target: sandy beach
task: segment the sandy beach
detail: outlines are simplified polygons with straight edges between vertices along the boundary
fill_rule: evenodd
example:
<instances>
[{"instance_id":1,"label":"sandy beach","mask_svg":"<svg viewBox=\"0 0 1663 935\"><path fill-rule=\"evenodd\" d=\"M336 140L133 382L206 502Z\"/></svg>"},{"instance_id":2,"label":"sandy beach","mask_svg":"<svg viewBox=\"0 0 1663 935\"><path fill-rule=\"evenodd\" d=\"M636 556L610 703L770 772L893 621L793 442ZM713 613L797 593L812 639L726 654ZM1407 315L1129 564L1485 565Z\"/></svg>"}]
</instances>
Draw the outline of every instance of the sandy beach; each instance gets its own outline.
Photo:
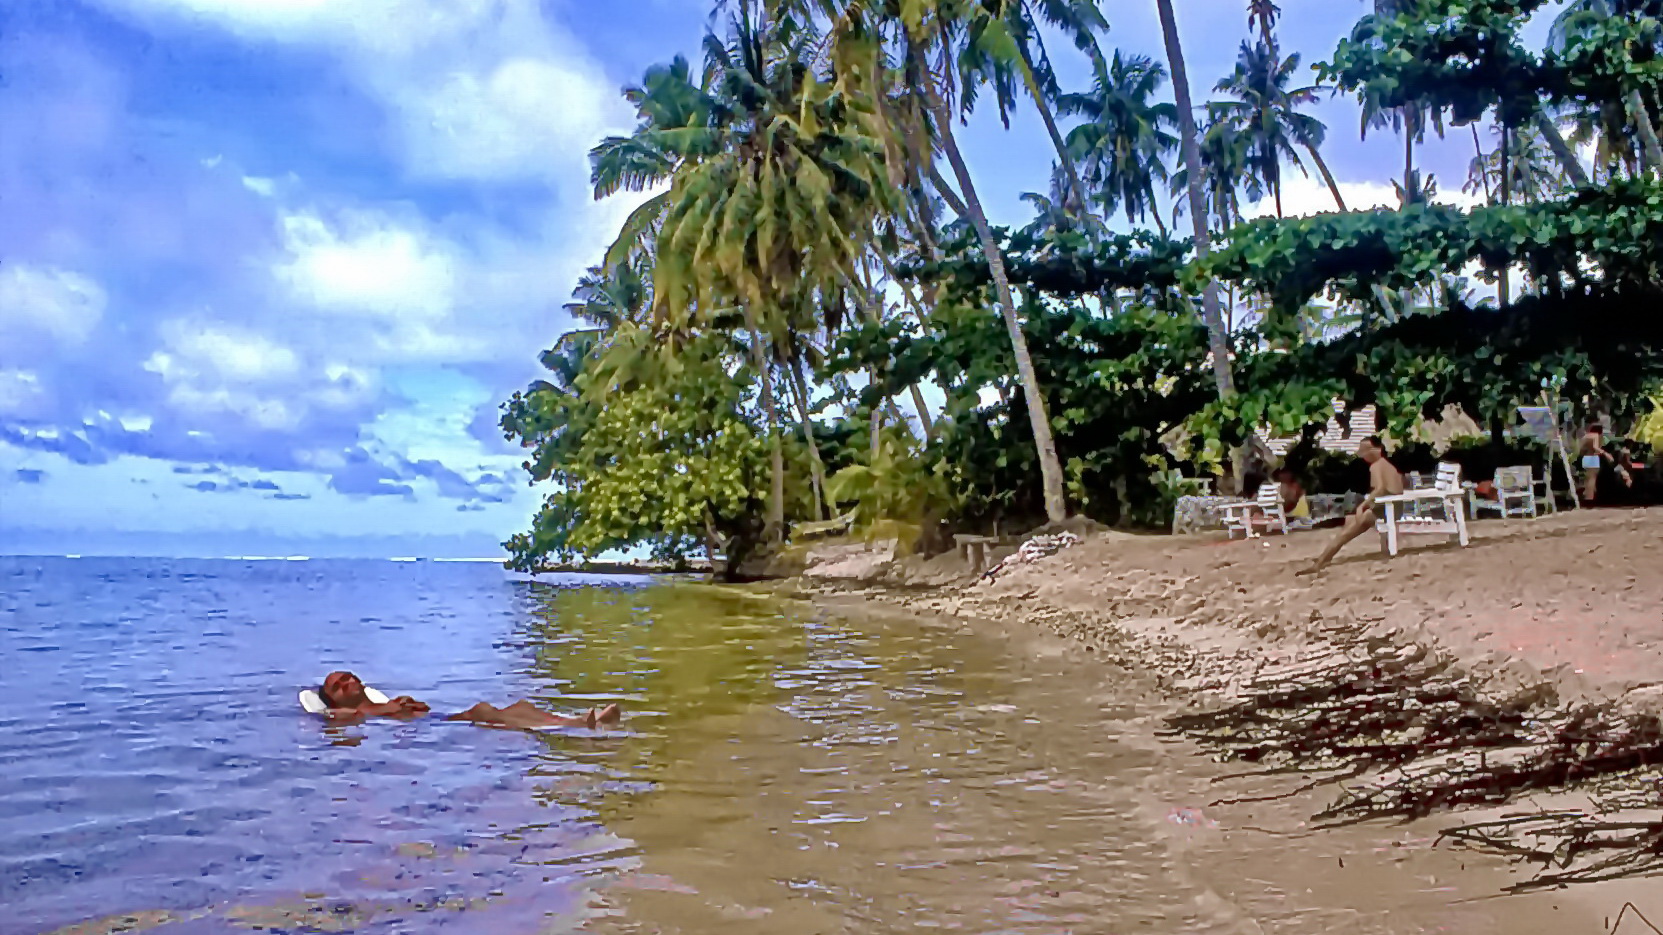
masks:
<instances>
[{"instance_id":1,"label":"sandy beach","mask_svg":"<svg viewBox=\"0 0 1663 935\"><path fill-rule=\"evenodd\" d=\"M1142 536L1099 530L1054 555L1002 568L992 577L972 575L955 554L866 566L855 580L836 571L862 567L849 559L804 573L792 588L821 603L881 604L916 614L972 620L1064 638L1079 651L1100 655L1108 672L1129 664L1156 672L1176 711L1217 709L1266 692L1266 684L1308 676L1314 660L1339 658L1366 645L1376 660L1423 655L1439 681L1471 694L1467 705L1493 703L1533 724L1574 716L1592 717L1601 738L1621 734L1654 751L1663 681L1663 510L1597 510L1474 524L1471 545L1412 547L1387 560L1371 535L1350 544L1327 571L1310 578L1295 575L1330 541L1331 529L1231 542L1219 534L1186 537ZM1606 789L1591 781L1552 782L1466 807L1435 808L1407 823L1367 823L1402 830L1404 845L1431 851L1441 830L1487 819L1561 809L1595 810ZM1627 902L1655 921L1663 914L1663 891L1653 874L1570 886L1555 899L1609 925ZM1513 884L1529 880L1541 866L1458 849L1464 856L1458 887L1474 900L1498 894L1492 873L1505 867ZM1416 762L1301 790L1293 798L1310 816L1370 782L1381 784L1422 767ZM1658 760L1643 752L1641 769L1623 771L1619 779L1643 798L1619 817L1626 821L1663 821ZM1209 813L1223 824L1248 820L1240 805ZM1648 931L1630 911L1617 931ZM1270 785L1285 794L1302 783L1290 779ZM1224 752L1203 742L1192 751L1199 756ZM1289 768L1301 781L1314 771Z\"/></svg>"}]
</instances>

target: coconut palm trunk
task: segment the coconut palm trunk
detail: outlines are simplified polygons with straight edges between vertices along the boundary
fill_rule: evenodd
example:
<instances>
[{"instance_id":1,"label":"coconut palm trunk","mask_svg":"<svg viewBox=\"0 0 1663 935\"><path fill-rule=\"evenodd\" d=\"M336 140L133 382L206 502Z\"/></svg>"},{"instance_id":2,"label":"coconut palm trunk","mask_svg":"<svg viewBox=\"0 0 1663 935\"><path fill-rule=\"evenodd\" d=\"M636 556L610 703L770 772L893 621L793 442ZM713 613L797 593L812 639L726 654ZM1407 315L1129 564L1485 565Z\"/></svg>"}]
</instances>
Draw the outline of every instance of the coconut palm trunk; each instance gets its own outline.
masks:
<instances>
[{"instance_id":1,"label":"coconut palm trunk","mask_svg":"<svg viewBox=\"0 0 1663 935\"><path fill-rule=\"evenodd\" d=\"M929 169L929 176L933 185L946 203L959 217L969 219L970 210L963 199L954 191L950 185L941 175L938 169L932 162ZM950 133L950 130L942 130L944 134Z\"/></svg>"},{"instance_id":2,"label":"coconut palm trunk","mask_svg":"<svg viewBox=\"0 0 1663 935\"><path fill-rule=\"evenodd\" d=\"M1304 145L1307 151L1311 156L1315 165L1335 200L1339 211L1344 212L1349 210L1339 189L1336 181L1325 161L1321 156L1317 147L1306 141Z\"/></svg>"},{"instance_id":3,"label":"coconut palm trunk","mask_svg":"<svg viewBox=\"0 0 1663 935\"><path fill-rule=\"evenodd\" d=\"M1026 41L1018 41L1018 61L1024 81L1053 144L1068 181L1070 194L1076 211L1083 215L1089 212L1084 188L1062 135L1057 126L1047 97L1040 86L1033 70L1031 58Z\"/></svg>"},{"instance_id":4,"label":"coconut palm trunk","mask_svg":"<svg viewBox=\"0 0 1663 935\"><path fill-rule=\"evenodd\" d=\"M1150 213L1155 223L1160 236L1164 239L1169 238L1169 231L1167 225L1165 224L1159 211L1158 204L1154 196L1152 187L1148 193L1148 203Z\"/></svg>"},{"instance_id":5,"label":"coconut palm trunk","mask_svg":"<svg viewBox=\"0 0 1663 935\"><path fill-rule=\"evenodd\" d=\"M993 234L952 131L952 118L935 85L935 79L926 68L921 71L924 96L936 121L942 146L959 184L969 219L979 238L994 282L996 296L1011 341L1019 376L1022 382L1041 471L1046 513L1049 522L1060 522L1068 517L1063 475L1050 425L1046 404L1017 314L1000 246Z\"/></svg>"},{"instance_id":6,"label":"coconut palm trunk","mask_svg":"<svg viewBox=\"0 0 1663 935\"><path fill-rule=\"evenodd\" d=\"M761 386L761 401L770 442L770 489L764 536L765 541L777 543L783 540L785 523L784 510L784 460L771 369L756 320L754 311L747 302L744 306L745 321L751 340L753 364L757 367Z\"/></svg>"},{"instance_id":7,"label":"coconut palm trunk","mask_svg":"<svg viewBox=\"0 0 1663 935\"><path fill-rule=\"evenodd\" d=\"M790 367L795 390L796 404L810 459L811 481L813 485L817 519L825 519L836 513L835 506L827 493L825 466L815 438L813 423L808 405L809 391L800 358L794 358Z\"/></svg>"},{"instance_id":8,"label":"coconut palm trunk","mask_svg":"<svg viewBox=\"0 0 1663 935\"><path fill-rule=\"evenodd\" d=\"M899 278L897 272L888 258L881 249L873 251L889 279L897 285L914 311L921 328L926 325L926 316L909 288ZM933 421L926 401L917 383L911 383L908 388L913 403L918 412L921 426L926 439L933 433ZM859 303L867 316L874 324L882 324L881 316L873 304L864 300ZM869 280L866 288L871 288Z\"/></svg>"},{"instance_id":9,"label":"coconut palm trunk","mask_svg":"<svg viewBox=\"0 0 1663 935\"><path fill-rule=\"evenodd\" d=\"M1414 154L1415 128L1417 121L1417 112L1412 108L1404 108L1403 113L1404 161L1403 189L1405 193L1405 208L1411 203L1411 195L1420 188L1414 184Z\"/></svg>"},{"instance_id":10,"label":"coconut palm trunk","mask_svg":"<svg viewBox=\"0 0 1663 935\"><path fill-rule=\"evenodd\" d=\"M1647 167L1654 173L1663 171L1663 148L1660 143L1645 103L1638 91L1630 91L1627 97L1627 106L1643 146Z\"/></svg>"},{"instance_id":11,"label":"coconut palm trunk","mask_svg":"<svg viewBox=\"0 0 1663 935\"><path fill-rule=\"evenodd\" d=\"M1574 184L1579 187L1587 187L1590 183L1588 174L1554 122L1546 113L1538 111L1534 117L1534 125Z\"/></svg>"},{"instance_id":12,"label":"coconut palm trunk","mask_svg":"<svg viewBox=\"0 0 1663 935\"><path fill-rule=\"evenodd\" d=\"M1203 171L1190 88L1172 0L1156 0L1177 105L1182 153L1186 168L1189 209L1193 227L1194 247L1198 260L1205 260L1210 254L1207 207L1203 190ZM1221 399L1234 394L1227 334L1220 307L1217 281L1210 278L1203 289L1203 319L1208 331L1216 387Z\"/></svg>"},{"instance_id":13,"label":"coconut palm trunk","mask_svg":"<svg viewBox=\"0 0 1663 935\"><path fill-rule=\"evenodd\" d=\"M1511 179L1511 143L1512 137L1511 128L1503 122L1500 155L1499 199L1502 206L1507 206L1510 201ZM1511 304L1510 271L1505 265L1500 271L1498 287L1498 298L1500 306L1504 308Z\"/></svg>"}]
</instances>

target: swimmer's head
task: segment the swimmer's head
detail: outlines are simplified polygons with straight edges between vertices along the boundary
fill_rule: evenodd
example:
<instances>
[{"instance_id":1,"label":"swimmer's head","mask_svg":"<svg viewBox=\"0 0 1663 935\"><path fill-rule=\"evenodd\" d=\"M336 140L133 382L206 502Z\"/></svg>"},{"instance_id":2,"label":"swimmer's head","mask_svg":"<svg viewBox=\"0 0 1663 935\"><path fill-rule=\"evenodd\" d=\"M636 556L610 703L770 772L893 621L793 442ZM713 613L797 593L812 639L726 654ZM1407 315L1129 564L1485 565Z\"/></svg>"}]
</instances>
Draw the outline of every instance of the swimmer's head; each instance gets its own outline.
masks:
<instances>
[{"instance_id":1,"label":"swimmer's head","mask_svg":"<svg viewBox=\"0 0 1663 935\"><path fill-rule=\"evenodd\" d=\"M367 702L362 681L351 671L334 671L327 675L318 689L318 695L328 708L356 708Z\"/></svg>"}]
</instances>

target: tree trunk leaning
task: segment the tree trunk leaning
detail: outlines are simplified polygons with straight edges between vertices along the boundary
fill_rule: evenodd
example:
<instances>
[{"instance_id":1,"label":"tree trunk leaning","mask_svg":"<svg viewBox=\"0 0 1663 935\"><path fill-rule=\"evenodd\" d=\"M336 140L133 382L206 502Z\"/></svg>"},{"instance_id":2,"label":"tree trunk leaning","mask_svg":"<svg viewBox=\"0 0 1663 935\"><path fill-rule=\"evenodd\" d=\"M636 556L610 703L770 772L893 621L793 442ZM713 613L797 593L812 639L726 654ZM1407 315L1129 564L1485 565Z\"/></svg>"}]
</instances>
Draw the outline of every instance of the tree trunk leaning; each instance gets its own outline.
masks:
<instances>
[{"instance_id":1,"label":"tree trunk leaning","mask_svg":"<svg viewBox=\"0 0 1663 935\"><path fill-rule=\"evenodd\" d=\"M799 417L810 457L811 481L813 485L817 521L827 519L836 514L835 505L830 498L827 488L824 463L815 438L813 424L808 404L809 393L800 358L790 362Z\"/></svg>"},{"instance_id":2,"label":"tree trunk leaning","mask_svg":"<svg viewBox=\"0 0 1663 935\"><path fill-rule=\"evenodd\" d=\"M1339 211L1344 212L1349 210L1339 189L1336 181L1325 161L1321 156L1316 146L1306 143L1306 149L1312 157L1315 165L1335 200Z\"/></svg>"},{"instance_id":3,"label":"tree trunk leaning","mask_svg":"<svg viewBox=\"0 0 1663 935\"><path fill-rule=\"evenodd\" d=\"M1643 145L1647 167L1654 173L1663 172L1663 148L1660 144L1648 111L1638 91L1629 91L1627 105Z\"/></svg>"},{"instance_id":4,"label":"tree trunk leaning","mask_svg":"<svg viewBox=\"0 0 1663 935\"><path fill-rule=\"evenodd\" d=\"M1206 203L1204 198L1202 168L1191 94L1173 7L1172 0L1156 0L1172 78L1179 119L1182 153L1187 171L1188 198L1197 258L1204 261L1210 253ZM1209 279L1203 291L1203 315L1208 334L1216 386L1221 399L1234 394L1228 339L1219 304L1217 281Z\"/></svg>"},{"instance_id":5,"label":"tree trunk leaning","mask_svg":"<svg viewBox=\"0 0 1663 935\"><path fill-rule=\"evenodd\" d=\"M770 438L770 489L764 540L776 544L783 541L785 521L784 516L784 460L771 370L755 319L754 311L746 303L744 312L752 343L753 364L758 368L761 385L761 401Z\"/></svg>"},{"instance_id":6,"label":"tree trunk leaning","mask_svg":"<svg viewBox=\"0 0 1663 935\"><path fill-rule=\"evenodd\" d=\"M1011 341L1019 375L1023 385L1041 470L1046 512L1049 522L1062 522L1068 515L1063 476L1049 420L1046 404L1017 314L999 244L993 235L952 132L950 113L934 87L934 79L926 73L924 90L937 122L943 147L963 193L970 220L980 239L994 282L997 300Z\"/></svg>"},{"instance_id":7,"label":"tree trunk leaning","mask_svg":"<svg viewBox=\"0 0 1663 935\"><path fill-rule=\"evenodd\" d=\"M1066 144L1058 128L1045 95L1032 69L1031 58L1026 41L1018 41L1019 66L1030 95L1033 99L1067 177L1070 193L1075 203L1075 210L1082 216L1090 214L1083 187L1073 160L1068 152Z\"/></svg>"},{"instance_id":8,"label":"tree trunk leaning","mask_svg":"<svg viewBox=\"0 0 1663 935\"><path fill-rule=\"evenodd\" d=\"M1547 114L1538 111L1534 118L1534 127L1543 138L1575 186L1579 187L1587 187L1590 183L1588 174L1554 122Z\"/></svg>"}]
</instances>

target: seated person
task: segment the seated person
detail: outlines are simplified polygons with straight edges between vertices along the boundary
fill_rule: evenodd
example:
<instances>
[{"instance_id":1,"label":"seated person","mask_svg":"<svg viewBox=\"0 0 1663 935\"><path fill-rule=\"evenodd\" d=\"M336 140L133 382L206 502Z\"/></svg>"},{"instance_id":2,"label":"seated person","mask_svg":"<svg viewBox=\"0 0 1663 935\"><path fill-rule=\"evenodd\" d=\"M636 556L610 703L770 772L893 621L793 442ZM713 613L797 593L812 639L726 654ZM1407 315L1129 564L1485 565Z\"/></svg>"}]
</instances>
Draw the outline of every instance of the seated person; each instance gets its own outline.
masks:
<instances>
[{"instance_id":1,"label":"seated person","mask_svg":"<svg viewBox=\"0 0 1663 935\"><path fill-rule=\"evenodd\" d=\"M1374 528L1376 517L1374 510L1376 502L1381 497L1403 494L1405 488L1404 477L1385 457L1384 442L1377 435L1368 437L1358 444L1357 452L1360 458L1369 465L1370 491L1356 511L1349 517L1336 537L1312 565L1298 571L1299 575L1310 575L1319 572L1327 566L1344 545Z\"/></svg>"},{"instance_id":2,"label":"seated person","mask_svg":"<svg viewBox=\"0 0 1663 935\"><path fill-rule=\"evenodd\" d=\"M375 703L366 695L364 683L353 673L346 671L330 672L316 692L327 710L322 713L331 721L353 723L372 717L386 717L406 719L424 716L431 710L428 705L409 696L400 696L383 703ZM547 713L522 700L501 709L481 701L461 713L449 716L446 720L472 722L483 726L511 729L530 729L561 726L580 726L593 728L600 723L614 723L622 717L618 705L612 704L598 710L592 708L582 716L568 717Z\"/></svg>"},{"instance_id":3,"label":"seated person","mask_svg":"<svg viewBox=\"0 0 1663 935\"><path fill-rule=\"evenodd\" d=\"M1283 466L1273 472L1271 478L1277 482L1285 513L1290 522L1298 521L1309 522L1311 514L1310 505L1304 488L1292 470Z\"/></svg>"}]
</instances>

